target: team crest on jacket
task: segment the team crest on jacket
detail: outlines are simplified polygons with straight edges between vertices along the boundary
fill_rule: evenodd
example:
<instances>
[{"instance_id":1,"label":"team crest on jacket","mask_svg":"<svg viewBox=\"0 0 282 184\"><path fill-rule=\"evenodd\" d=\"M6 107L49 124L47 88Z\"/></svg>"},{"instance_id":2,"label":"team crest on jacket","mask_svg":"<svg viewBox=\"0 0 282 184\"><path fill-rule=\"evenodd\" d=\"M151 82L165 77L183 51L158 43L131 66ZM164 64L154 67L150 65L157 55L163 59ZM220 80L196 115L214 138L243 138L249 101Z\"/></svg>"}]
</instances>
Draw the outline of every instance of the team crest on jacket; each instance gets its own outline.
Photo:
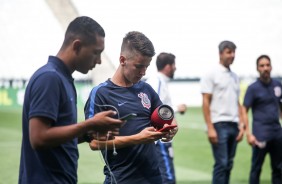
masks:
<instances>
[{"instance_id":1,"label":"team crest on jacket","mask_svg":"<svg viewBox=\"0 0 282 184\"><path fill-rule=\"evenodd\" d=\"M148 94L146 94L142 92L138 94L138 97L141 98L141 102L143 106L144 107L148 109L150 109L151 105L151 103L147 95Z\"/></svg>"}]
</instances>

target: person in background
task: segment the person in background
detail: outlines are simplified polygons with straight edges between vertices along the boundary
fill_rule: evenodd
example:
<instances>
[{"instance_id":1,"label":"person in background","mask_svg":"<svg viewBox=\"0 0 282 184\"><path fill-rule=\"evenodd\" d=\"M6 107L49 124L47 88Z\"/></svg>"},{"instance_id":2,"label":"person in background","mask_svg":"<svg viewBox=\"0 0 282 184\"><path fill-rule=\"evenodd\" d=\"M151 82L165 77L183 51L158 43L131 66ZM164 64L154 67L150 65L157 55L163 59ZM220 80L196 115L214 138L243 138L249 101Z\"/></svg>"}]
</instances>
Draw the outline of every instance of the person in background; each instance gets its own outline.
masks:
<instances>
[{"instance_id":1,"label":"person in background","mask_svg":"<svg viewBox=\"0 0 282 184\"><path fill-rule=\"evenodd\" d=\"M203 98L202 108L204 117L207 127L207 132L208 138L211 144L213 154L215 162L213 170L212 183L215 184L228 184L229 182L231 172L236 151L237 143L242 140L244 132L244 125L242 121L241 111L241 107L239 103L239 79L235 73L231 71L230 65L234 62L236 46L232 41L222 41L219 45L219 56L220 60L218 66L211 71L205 74L201 79L201 90Z\"/></svg>"},{"instance_id":2,"label":"person in background","mask_svg":"<svg viewBox=\"0 0 282 184\"><path fill-rule=\"evenodd\" d=\"M176 113L184 114L188 107L184 104L180 104L173 107L171 97L169 92L168 83L171 79L173 79L176 68L175 63L175 55L168 53L163 52L158 55L156 60L156 64L158 72L157 75L152 76L147 79L146 82L151 85L158 94L162 102L172 107ZM156 143L158 153L160 161L160 169L162 177L163 184L175 184L176 182L175 172L173 160L174 156L173 151L172 141L166 142L161 141L163 140L158 140ZM177 124L176 119L174 123Z\"/></svg>"},{"instance_id":3,"label":"person in background","mask_svg":"<svg viewBox=\"0 0 282 184\"><path fill-rule=\"evenodd\" d=\"M282 86L280 82L271 78L271 73L272 67L270 57L266 55L262 55L257 58L256 64L257 70L259 74L259 78L248 87L244 98L243 109L243 116L246 129L247 141L252 147L252 160L249 183L252 184L260 184L260 176L262 167L266 154L269 153L270 157L272 172L272 184L282 184L282 129L279 120L282 116L281 109L282 111ZM252 132L250 129L248 115L249 108L252 110L252 117L253 121L252 126Z\"/></svg>"},{"instance_id":4,"label":"person in background","mask_svg":"<svg viewBox=\"0 0 282 184\"><path fill-rule=\"evenodd\" d=\"M150 85L141 80L145 73L155 53L152 42L142 33L135 31L130 31L123 39L119 61L119 65L113 77L93 89L85 106L85 118L92 118L95 114L105 110L114 109L118 112L117 119L131 113L138 115L135 118L127 120L125 124L120 129L120 134L107 141L99 141L99 135L89 144L92 150L101 150L106 164L104 171L106 177L104 183L107 184L113 183L124 184L138 183L147 184L161 184L162 182L159 166L159 162L154 142L164 136L169 142L175 134L174 132L159 132L151 125L151 115L162 103L158 95Z\"/></svg>"},{"instance_id":5,"label":"person in background","mask_svg":"<svg viewBox=\"0 0 282 184\"><path fill-rule=\"evenodd\" d=\"M124 122L120 120L112 118L117 112L111 110L99 113L83 122L77 124L77 108L76 106L77 96L72 73L76 71L86 74L90 70L94 68L96 64L101 64L101 54L104 49L104 41L105 33L102 27L96 21L89 17L83 16L74 19L69 25L66 31L64 41L59 51L56 56L49 56L48 63L43 66L33 74L27 86L25 93L22 116L22 143L18 184L37 184L64 183L73 184L77 183L77 164L79 155L77 145L80 142L84 142L84 136L89 130L102 131L112 131L114 135L118 134L118 129Z\"/></svg>"}]
</instances>

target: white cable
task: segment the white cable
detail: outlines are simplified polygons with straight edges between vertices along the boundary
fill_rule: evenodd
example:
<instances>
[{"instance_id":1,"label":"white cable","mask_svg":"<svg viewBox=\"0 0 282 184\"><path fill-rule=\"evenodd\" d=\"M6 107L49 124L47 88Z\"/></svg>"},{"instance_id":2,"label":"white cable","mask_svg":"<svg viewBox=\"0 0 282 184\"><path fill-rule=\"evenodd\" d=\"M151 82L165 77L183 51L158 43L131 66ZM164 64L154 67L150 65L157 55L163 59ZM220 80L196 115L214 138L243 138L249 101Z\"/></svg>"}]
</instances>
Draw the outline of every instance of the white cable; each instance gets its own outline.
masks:
<instances>
[{"instance_id":1,"label":"white cable","mask_svg":"<svg viewBox=\"0 0 282 184\"><path fill-rule=\"evenodd\" d=\"M111 177L111 183L114 181L115 184L117 184L117 182L114 175L111 170L110 166L107 159L107 145L109 137L109 133L107 133L107 136L105 148L105 159L104 159L109 172Z\"/></svg>"},{"instance_id":2,"label":"white cable","mask_svg":"<svg viewBox=\"0 0 282 184\"><path fill-rule=\"evenodd\" d=\"M114 110L115 108L115 110L117 113L118 118L120 118L119 112L117 108L115 106L106 104L104 105L96 104L94 101L94 105L96 105L100 107L112 107Z\"/></svg>"},{"instance_id":3,"label":"white cable","mask_svg":"<svg viewBox=\"0 0 282 184\"><path fill-rule=\"evenodd\" d=\"M94 103L96 105L100 107L112 107L114 110L115 108L115 110L117 113L118 118L120 118L119 112L117 108L115 106L107 104L103 105ZM117 153L114 141L113 142L113 155L115 156L119 153ZM109 136L109 134L106 135ZM108 136L107 139L109 138Z\"/></svg>"},{"instance_id":4,"label":"white cable","mask_svg":"<svg viewBox=\"0 0 282 184\"><path fill-rule=\"evenodd\" d=\"M116 150L114 139L113 140L113 155L116 156L118 154Z\"/></svg>"},{"instance_id":5,"label":"white cable","mask_svg":"<svg viewBox=\"0 0 282 184\"><path fill-rule=\"evenodd\" d=\"M114 182L114 184L118 184L117 183L116 179L112 171L111 170L110 166L108 162L107 157L108 156L107 153L108 149L107 148L107 144L109 140L109 133L108 131L105 145L105 155L104 159L102 155L102 157L107 168L110 174L111 180L111 184ZM119 113L117 109L116 109L117 108L111 105L102 105L96 104L94 105L101 106L109 106L115 109L119 118ZM117 154L115 144L113 140L113 155L116 156ZM102 149L100 149L99 141L97 141L98 145L97 144L98 151ZM99 140L99 134L97 131L97 140ZM100 156L103 154L100 152L101 153Z\"/></svg>"},{"instance_id":6,"label":"white cable","mask_svg":"<svg viewBox=\"0 0 282 184\"><path fill-rule=\"evenodd\" d=\"M99 141L97 141L98 145L97 144L98 151L100 150L100 154L99 155L101 160L103 160L105 165L106 165L107 168L110 174L111 178L111 182L112 184L114 179L115 184L117 184L115 177L110 168L109 164L107 160L107 147L106 145L105 154L105 158L104 158L100 149L100 148ZM99 139L98 132L97 133L97 139Z\"/></svg>"}]
</instances>

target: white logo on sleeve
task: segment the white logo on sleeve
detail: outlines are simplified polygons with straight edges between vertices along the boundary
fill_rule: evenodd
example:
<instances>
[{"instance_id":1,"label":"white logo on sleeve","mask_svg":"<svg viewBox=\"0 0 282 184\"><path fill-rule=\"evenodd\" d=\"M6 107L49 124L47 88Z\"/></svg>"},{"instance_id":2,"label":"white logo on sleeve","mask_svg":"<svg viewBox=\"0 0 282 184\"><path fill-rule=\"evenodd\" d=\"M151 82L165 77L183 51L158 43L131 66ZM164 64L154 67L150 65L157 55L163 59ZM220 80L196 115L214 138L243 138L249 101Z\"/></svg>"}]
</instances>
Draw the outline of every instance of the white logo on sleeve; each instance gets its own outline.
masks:
<instances>
[{"instance_id":1,"label":"white logo on sleeve","mask_svg":"<svg viewBox=\"0 0 282 184\"><path fill-rule=\"evenodd\" d=\"M281 95L281 88L279 86L275 86L274 89L274 93L276 97L280 97Z\"/></svg>"},{"instance_id":2,"label":"white logo on sleeve","mask_svg":"<svg viewBox=\"0 0 282 184\"><path fill-rule=\"evenodd\" d=\"M121 106L127 103L127 101L123 102L118 102L118 106Z\"/></svg>"}]
</instances>

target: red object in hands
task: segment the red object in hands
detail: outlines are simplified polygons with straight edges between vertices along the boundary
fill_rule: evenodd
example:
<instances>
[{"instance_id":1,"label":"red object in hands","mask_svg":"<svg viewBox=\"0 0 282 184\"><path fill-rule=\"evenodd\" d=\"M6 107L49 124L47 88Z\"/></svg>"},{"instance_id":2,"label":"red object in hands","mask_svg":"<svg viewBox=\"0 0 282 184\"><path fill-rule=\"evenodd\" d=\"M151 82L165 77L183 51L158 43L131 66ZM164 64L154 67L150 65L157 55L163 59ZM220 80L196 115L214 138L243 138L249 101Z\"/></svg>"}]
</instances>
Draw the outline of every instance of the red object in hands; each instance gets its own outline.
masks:
<instances>
[{"instance_id":1,"label":"red object in hands","mask_svg":"<svg viewBox=\"0 0 282 184\"><path fill-rule=\"evenodd\" d=\"M157 129L159 129L163 128L164 124L168 124L169 125L171 124L174 117L174 112L172 108L170 106L166 105L162 104L164 105L161 105L155 109L151 116L151 122L153 126Z\"/></svg>"},{"instance_id":2,"label":"red object in hands","mask_svg":"<svg viewBox=\"0 0 282 184\"><path fill-rule=\"evenodd\" d=\"M176 125L169 125L167 126L162 128L156 131L161 132L169 132L170 130L175 128L176 127L178 126Z\"/></svg>"}]
</instances>

